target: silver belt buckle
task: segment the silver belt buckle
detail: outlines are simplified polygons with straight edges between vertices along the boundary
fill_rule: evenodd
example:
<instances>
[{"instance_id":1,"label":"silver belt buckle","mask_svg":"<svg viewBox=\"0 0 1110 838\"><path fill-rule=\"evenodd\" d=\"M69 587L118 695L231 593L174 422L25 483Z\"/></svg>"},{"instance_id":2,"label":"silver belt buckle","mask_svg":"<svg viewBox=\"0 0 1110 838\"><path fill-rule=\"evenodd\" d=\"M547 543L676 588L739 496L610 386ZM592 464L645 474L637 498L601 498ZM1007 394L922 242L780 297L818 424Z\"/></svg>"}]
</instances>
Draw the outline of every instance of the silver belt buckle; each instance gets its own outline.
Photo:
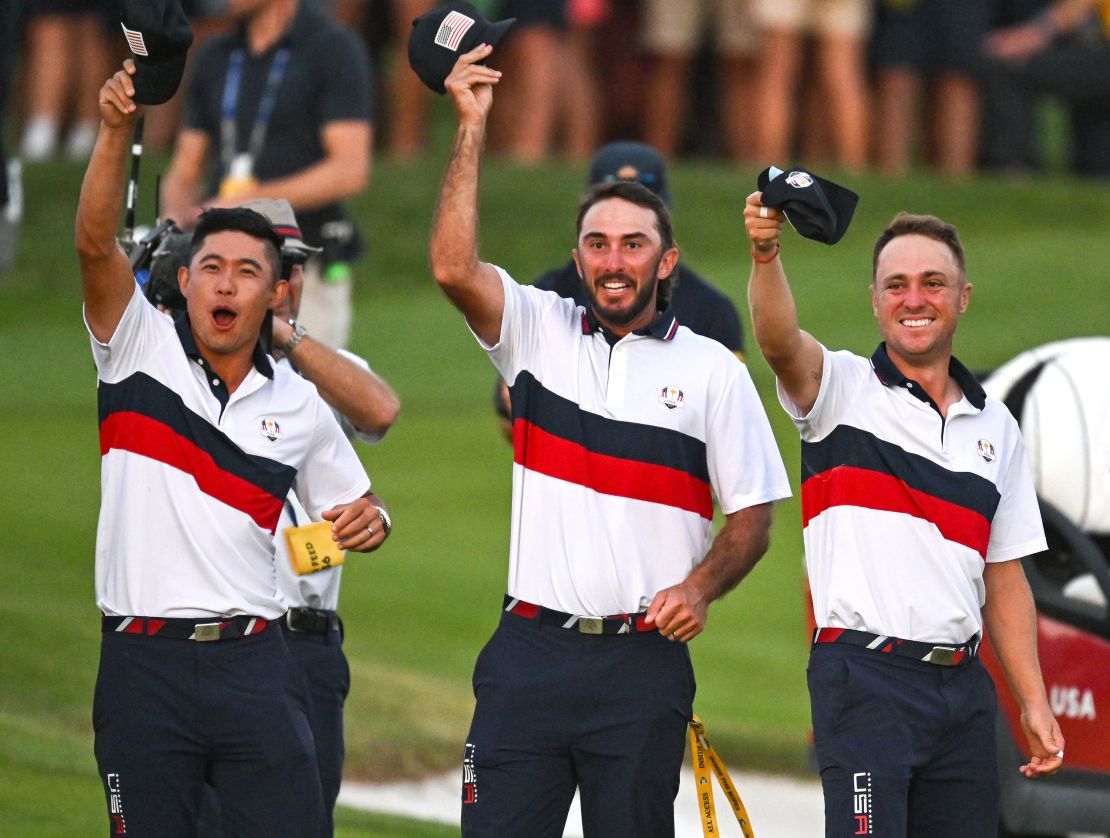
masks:
<instances>
[{"instance_id":1,"label":"silver belt buckle","mask_svg":"<svg viewBox=\"0 0 1110 838\"><path fill-rule=\"evenodd\" d=\"M954 665L954 658L957 650L948 648L934 647L928 656L928 662L939 665L946 666L950 666Z\"/></svg>"},{"instance_id":2,"label":"silver belt buckle","mask_svg":"<svg viewBox=\"0 0 1110 838\"><path fill-rule=\"evenodd\" d=\"M603 632L603 622L602 618L590 617L579 617L577 623L577 628L580 633L594 635L601 635Z\"/></svg>"},{"instance_id":3,"label":"silver belt buckle","mask_svg":"<svg viewBox=\"0 0 1110 838\"><path fill-rule=\"evenodd\" d=\"M200 642L205 642L218 641L220 638L220 622L215 623L197 624L194 631L194 640Z\"/></svg>"}]
</instances>

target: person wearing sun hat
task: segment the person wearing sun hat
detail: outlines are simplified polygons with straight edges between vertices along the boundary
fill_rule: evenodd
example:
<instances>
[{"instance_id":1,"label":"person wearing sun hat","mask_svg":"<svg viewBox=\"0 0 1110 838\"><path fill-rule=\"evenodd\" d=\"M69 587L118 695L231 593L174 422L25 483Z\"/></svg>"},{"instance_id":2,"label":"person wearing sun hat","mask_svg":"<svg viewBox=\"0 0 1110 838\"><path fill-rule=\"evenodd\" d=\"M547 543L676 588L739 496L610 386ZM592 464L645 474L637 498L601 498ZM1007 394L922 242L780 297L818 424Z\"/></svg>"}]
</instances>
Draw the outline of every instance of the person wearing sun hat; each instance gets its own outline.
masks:
<instances>
[{"instance_id":1,"label":"person wearing sun hat","mask_svg":"<svg viewBox=\"0 0 1110 838\"><path fill-rule=\"evenodd\" d=\"M307 715L314 741L326 819L326 835L333 834L333 811L341 784L344 755L344 706L350 686L349 666L343 650L344 628L338 610L343 564L331 564L313 572L298 573L284 533L312 521L294 492L288 493L276 531L274 560L278 587L288 609L281 621L287 647L304 678L308 694ZM359 356L345 350L335 350L314 340L296 321L303 278L303 262L318 250L305 243L291 205L283 199L251 199L238 206L263 214L283 239L282 256L290 289L285 301L274 309L272 342L279 366L288 367L315 386L348 438L371 444L380 441L397 417L400 403L393 389ZM213 792L205 800L202 834L218 834L221 817L218 795ZM373 499L379 510L379 520L370 523L389 537L393 521L384 502L376 494Z\"/></svg>"}]
</instances>

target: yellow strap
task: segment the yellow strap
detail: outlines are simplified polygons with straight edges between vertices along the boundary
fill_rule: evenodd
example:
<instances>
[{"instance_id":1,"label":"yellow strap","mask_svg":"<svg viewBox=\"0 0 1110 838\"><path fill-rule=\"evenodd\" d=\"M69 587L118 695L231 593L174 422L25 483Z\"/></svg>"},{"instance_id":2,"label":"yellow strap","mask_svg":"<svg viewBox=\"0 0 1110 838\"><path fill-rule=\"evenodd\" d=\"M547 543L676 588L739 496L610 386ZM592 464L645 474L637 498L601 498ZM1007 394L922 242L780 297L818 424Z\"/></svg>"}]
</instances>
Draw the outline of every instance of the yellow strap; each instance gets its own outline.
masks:
<instances>
[{"instance_id":1,"label":"yellow strap","mask_svg":"<svg viewBox=\"0 0 1110 838\"><path fill-rule=\"evenodd\" d=\"M731 806L741 830L745 838L754 838L748 814L723 762L718 756L708 740L704 725L695 714L690 723L689 738L691 757L694 769L699 810L702 816L702 826L704 838L710 838L720 834L715 812L713 788L707 760L711 765L719 783Z\"/></svg>"}]
</instances>

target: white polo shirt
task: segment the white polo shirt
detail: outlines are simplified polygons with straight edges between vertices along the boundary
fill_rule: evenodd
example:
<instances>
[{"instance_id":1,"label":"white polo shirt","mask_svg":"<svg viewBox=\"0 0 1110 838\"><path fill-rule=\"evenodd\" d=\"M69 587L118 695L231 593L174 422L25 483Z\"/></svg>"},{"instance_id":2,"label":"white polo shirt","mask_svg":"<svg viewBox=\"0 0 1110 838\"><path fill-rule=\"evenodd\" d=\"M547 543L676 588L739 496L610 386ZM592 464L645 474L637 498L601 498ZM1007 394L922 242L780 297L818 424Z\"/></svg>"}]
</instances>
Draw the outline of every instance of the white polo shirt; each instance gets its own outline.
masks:
<instances>
[{"instance_id":1,"label":"white polo shirt","mask_svg":"<svg viewBox=\"0 0 1110 838\"><path fill-rule=\"evenodd\" d=\"M335 565L323 570L299 576L294 570L283 533L287 527L305 525L315 520L304 509L294 493L290 493L283 507L275 540L275 563L279 588L287 607L306 607L336 611L338 604L343 565ZM356 438L363 442L374 443L380 440L380 436L360 432L340 412L330 408L345 435L349 439ZM366 371L370 369L368 362L361 357L342 348L337 352ZM276 365L297 372L288 359L284 357Z\"/></svg>"},{"instance_id":2,"label":"white polo shirt","mask_svg":"<svg viewBox=\"0 0 1110 838\"><path fill-rule=\"evenodd\" d=\"M498 344L484 347L511 390L514 446L513 495L508 591L513 597L568 613L599 616L640 611L658 591L682 581L707 553L715 493L724 514L789 496L788 481L767 419L746 368L723 345L681 327L668 311L647 329L624 336L612 346L587 310L553 293L519 285L499 268L505 291L505 310Z\"/></svg>"},{"instance_id":3,"label":"white polo shirt","mask_svg":"<svg viewBox=\"0 0 1110 838\"><path fill-rule=\"evenodd\" d=\"M802 509L806 558L817 626L846 628L926 642L958 644L982 634L981 608L985 600L983 563L1012 560L1047 548L1019 428L1003 404L986 396L971 374L953 357L949 370L965 394L943 417L921 386L900 374L881 343L870 361L849 352L825 350L822 382L815 406L804 416L779 387L779 399L802 434Z\"/></svg>"},{"instance_id":4,"label":"white polo shirt","mask_svg":"<svg viewBox=\"0 0 1110 838\"><path fill-rule=\"evenodd\" d=\"M331 413L311 384L289 370L273 367L268 357L257 348L252 369L232 395L201 359L185 317L176 323L152 307L137 289L109 343L90 339L97 368L102 481L102 500L96 547L96 605L107 615L199 618L244 615L275 619L286 610L276 583L273 538L286 494L293 489L314 517L335 505L355 500L370 489L367 475Z\"/></svg>"}]
</instances>

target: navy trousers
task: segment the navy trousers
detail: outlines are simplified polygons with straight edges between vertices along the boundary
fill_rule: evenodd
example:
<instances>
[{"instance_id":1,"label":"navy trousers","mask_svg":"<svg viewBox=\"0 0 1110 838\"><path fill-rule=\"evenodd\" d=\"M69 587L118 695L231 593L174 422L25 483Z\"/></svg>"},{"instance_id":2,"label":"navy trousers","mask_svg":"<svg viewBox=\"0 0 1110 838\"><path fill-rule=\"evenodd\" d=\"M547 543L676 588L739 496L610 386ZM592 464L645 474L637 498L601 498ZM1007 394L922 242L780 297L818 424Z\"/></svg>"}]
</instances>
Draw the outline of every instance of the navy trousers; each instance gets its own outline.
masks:
<instances>
[{"instance_id":1,"label":"navy trousers","mask_svg":"<svg viewBox=\"0 0 1110 838\"><path fill-rule=\"evenodd\" d=\"M995 741L996 695L991 677L977 659L961 666L945 667L849 645L825 644L814 646L807 671L816 751L824 791L826 838L865 836L900 838L996 838L999 822L999 784Z\"/></svg>"},{"instance_id":2,"label":"navy trousers","mask_svg":"<svg viewBox=\"0 0 1110 838\"><path fill-rule=\"evenodd\" d=\"M555 838L561 836L576 787L580 789L585 838L672 838L674 834L674 803L696 685L687 646L664 639L657 631L625 635L587 635L506 613L477 660L474 673L475 710L464 754L462 832L469 838Z\"/></svg>"},{"instance_id":3,"label":"navy trousers","mask_svg":"<svg viewBox=\"0 0 1110 838\"><path fill-rule=\"evenodd\" d=\"M108 804L109 835L195 838L204 781L214 785L221 801L223 833L232 836L320 836L325 817L313 742L305 710L307 702L303 677L292 660L280 630L274 626L259 634L231 640L201 642L110 632L102 634L100 665L93 706L94 749Z\"/></svg>"},{"instance_id":4,"label":"navy trousers","mask_svg":"<svg viewBox=\"0 0 1110 838\"><path fill-rule=\"evenodd\" d=\"M340 789L345 753L343 719L344 704L350 689L350 674L349 665L342 648L342 633L332 629L322 635L286 630L285 636L291 655L303 673L308 693L308 717L313 736L323 795L328 835L333 835L333 811Z\"/></svg>"},{"instance_id":5,"label":"navy trousers","mask_svg":"<svg viewBox=\"0 0 1110 838\"><path fill-rule=\"evenodd\" d=\"M330 838L334 833L333 813L340 788L345 751L343 731L343 709L350 685L349 665L342 649L342 633L338 630L330 630L323 634L301 632L285 629L286 644L303 677L307 696L306 711L313 737L323 796L325 818L324 835ZM201 811L198 834L199 838L224 838L228 833L221 827L221 804L215 789L206 785Z\"/></svg>"}]
</instances>

